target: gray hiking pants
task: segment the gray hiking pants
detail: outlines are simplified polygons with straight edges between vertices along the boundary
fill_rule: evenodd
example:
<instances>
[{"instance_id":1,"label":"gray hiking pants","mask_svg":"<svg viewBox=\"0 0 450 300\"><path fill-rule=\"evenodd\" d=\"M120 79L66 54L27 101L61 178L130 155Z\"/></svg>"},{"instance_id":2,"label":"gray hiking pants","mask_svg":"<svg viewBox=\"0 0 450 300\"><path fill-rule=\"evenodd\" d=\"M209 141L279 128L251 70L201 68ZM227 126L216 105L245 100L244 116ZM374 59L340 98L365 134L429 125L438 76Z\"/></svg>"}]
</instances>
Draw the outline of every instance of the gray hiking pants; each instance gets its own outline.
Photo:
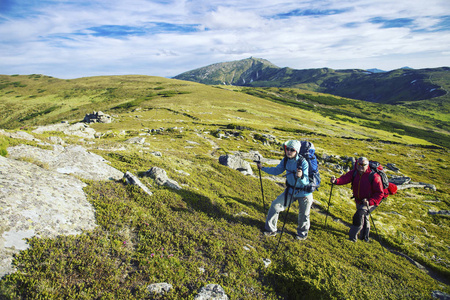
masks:
<instances>
[{"instance_id":1,"label":"gray hiking pants","mask_svg":"<svg viewBox=\"0 0 450 300\"><path fill-rule=\"evenodd\" d=\"M299 204L298 225L297 234L302 237L307 237L310 226L310 209L313 202L313 198L312 193L305 197L293 198L292 202L298 200ZM273 232L277 231L277 222L279 217L279 213L285 210L290 203L292 194L287 194L286 205L285 207L285 195L286 191L285 191L276 198L276 199L272 201L267 217L266 216L265 229L267 231Z\"/></svg>"},{"instance_id":2,"label":"gray hiking pants","mask_svg":"<svg viewBox=\"0 0 450 300\"><path fill-rule=\"evenodd\" d=\"M350 228L349 235L349 239L356 242L358 233L360 233L360 239L364 239L368 242L370 229L370 224L369 220L370 216L369 214L378 207L376 206L370 206L368 207L361 204L356 204L357 211L355 213L353 217L353 223Z\"/></svg>"}]
</instances>

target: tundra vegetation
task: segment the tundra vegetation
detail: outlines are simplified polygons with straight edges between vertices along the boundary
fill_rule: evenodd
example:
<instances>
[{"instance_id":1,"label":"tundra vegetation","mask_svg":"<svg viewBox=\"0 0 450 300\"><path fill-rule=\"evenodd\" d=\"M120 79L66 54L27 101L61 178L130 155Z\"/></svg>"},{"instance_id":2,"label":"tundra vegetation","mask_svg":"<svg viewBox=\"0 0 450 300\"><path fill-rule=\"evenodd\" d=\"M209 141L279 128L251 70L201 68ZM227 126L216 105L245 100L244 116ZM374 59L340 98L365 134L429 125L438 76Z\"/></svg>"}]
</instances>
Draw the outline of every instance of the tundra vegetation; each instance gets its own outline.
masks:
<instances>
[{"instance_id":1,"label":"tundra vegetation","mask_svg":"<svg viewBox=\"0 0 450 300\"><path fill-rule=\"evenodd\" d=\"M154 192L151 196L121 181L87 181L86 194L96 210L98 229L78 235L28 239L30 247L16 255L14 262L17 272L4 276L0 282L0 299L193 299L199 289L209 283L220 284L231 299L431 299L434 290L450 293L449 216L429 212L448 211L450 199L449 113L433 105L403 106L376 104L296 89L215 87L189 82L149 76L111 76L63 80L42 75L0 76L0 128L9 131L21 130L30 133L37 126L64 121L80 122L87 113L102 111L114 117L113 123L90 124L102 136L90 141L57 133L32 134L39 138L56 134L69 144L79 144L107 159L117 169L139 175L157 165L182 186L181 191L159 186L146 176L140 179ZM308 239L301 242L295 240L297 204L291 208L279 249L274 253L278 238L266 238L262 234L266 212L263 208L259 177L247 176L218 163L218 156L236 151L257 151L269 159L281 159L280 143L289 139L304 139L313 142L320 160L322 186L314 195L315 201L311 215L311 231ZM388 197L372 215L379 237L372 228L371 243L347 241L348 226L355 210L349 186L335 186L330 199L329 177L341 175L335 165L344 165L341 157L365 156L384 164L395 163L401 173L388 171L388 176L405 175L416 181L436 185L436 191L425 189L404 189ZM266 205L282 191L283 187L267 178L262 178ZM159 282L169 282L174 288L164 295L149 295L147 285ZM38 144L0 136L0 154L8 157L7 147L21 143ZM125 145L125 140L136 136L145 136L147 145ZM328 227L324 227L329 198ZM265 258L272 260L268 267L263 263ZM273 141L263 140L268 135L275 137ZM424 269L418 268L410 259L422 265ZM167 130L152 132L156 127ZM321 159L327 155L331 163ZM251 162L255 175L258 169ZM163 156L152 155L158 150Z\"/></svg>"}]
</instances>

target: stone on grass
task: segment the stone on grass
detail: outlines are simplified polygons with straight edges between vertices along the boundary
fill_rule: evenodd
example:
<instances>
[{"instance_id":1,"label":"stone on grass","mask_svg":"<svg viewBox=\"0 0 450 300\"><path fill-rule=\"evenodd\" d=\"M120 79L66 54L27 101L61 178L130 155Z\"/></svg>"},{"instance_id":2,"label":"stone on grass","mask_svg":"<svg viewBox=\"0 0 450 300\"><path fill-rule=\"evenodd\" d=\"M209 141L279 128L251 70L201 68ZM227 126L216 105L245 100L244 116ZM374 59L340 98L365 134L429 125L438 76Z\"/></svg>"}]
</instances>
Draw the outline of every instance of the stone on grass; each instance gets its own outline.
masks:
<instances>
[{"instance_id":1,"label":"stone on grass","mask_svg":"<svg viewBox=\"0 0 450 300\"><path fill-rule=\"evenodd\" d=\"M147 289L151 295L163 295L169 292L173 287L171 284L165 283L153 283L148 286Z\"/></svg>"},{"instance_id":2,"label":"stone on grass","mask_svg":"<svg viewBox=\"0 0 450 300\"><path fill-rule=\"evenodd\" d=\"M152 193L136 176L131 173L132 172L127 171L124 175L123 178L126 180L127 184L135 185L142 189L143 191L149 195L152 195Z\"/></svg>"},{"instance_id":3,"label":"stone on grass","mask_svg":"<svg viewBox=\"0 0 450 300\"><path fill-rule=\"evenodd\" d=\"M173 189L179 190L182 189L180 185L175 181L171 179L169 179L165 170L161 168L157 167L153 167L147 171L144 175L153 178L158 185L163 185Z\"/></svg>"},{"instance_id":4,"label":"stone on grass","mask_svg":"<svg viewBox=\"0 0 450 300\"><path fill-rule=\"evenodd\" d=\"M199 292L195 297L194 299L199 300L213 300L211 299L218 300L228 300L228 296L226 294L224 290L220 285L216 284L208 284L207 286L203 287L199 290Z\"/></svg>"},{"instance_id":5,"label":"stone on grass","mask_svg":"<svg viewBox=\"0 0 450 300\"><path fill-rule=\"evenodd\" d=\"M241 158L241 157L234 155L223 155L219 157L219 163L223 165L227 166L242 173L244 175L253 175L253 172L249 163Z\"/></svg>"}]
</instances>

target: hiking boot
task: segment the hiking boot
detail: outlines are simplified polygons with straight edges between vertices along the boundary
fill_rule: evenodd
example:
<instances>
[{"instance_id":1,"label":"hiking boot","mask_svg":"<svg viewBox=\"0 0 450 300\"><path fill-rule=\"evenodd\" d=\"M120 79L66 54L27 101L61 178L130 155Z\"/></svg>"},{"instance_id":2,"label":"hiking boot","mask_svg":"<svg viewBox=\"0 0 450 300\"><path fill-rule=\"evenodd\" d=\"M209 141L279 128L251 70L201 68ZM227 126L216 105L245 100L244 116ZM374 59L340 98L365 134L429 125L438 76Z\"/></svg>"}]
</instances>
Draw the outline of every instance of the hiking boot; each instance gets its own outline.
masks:
<instances>
[{"instance_id":1,"label":"hiking boot","mask_svg":"<svg viewBox=\"0 0 450 300\"><path fill-rule=\"evenodd\" d=\"M264 235L267 236L276 236L277 234L277 233L275 230L274 232L268 231L264 231Z\"/></svg>"},{"instance_id":2,"label":"hiking boot","mask_svg":"<svg viewBox=\"0 0 450 300\"><path fill-rule=\"evenodd\" d=\"M298 240L306 240L307 238L307 236L304 236L296 235L295 239Z\"/></svg>"}]
</instances>

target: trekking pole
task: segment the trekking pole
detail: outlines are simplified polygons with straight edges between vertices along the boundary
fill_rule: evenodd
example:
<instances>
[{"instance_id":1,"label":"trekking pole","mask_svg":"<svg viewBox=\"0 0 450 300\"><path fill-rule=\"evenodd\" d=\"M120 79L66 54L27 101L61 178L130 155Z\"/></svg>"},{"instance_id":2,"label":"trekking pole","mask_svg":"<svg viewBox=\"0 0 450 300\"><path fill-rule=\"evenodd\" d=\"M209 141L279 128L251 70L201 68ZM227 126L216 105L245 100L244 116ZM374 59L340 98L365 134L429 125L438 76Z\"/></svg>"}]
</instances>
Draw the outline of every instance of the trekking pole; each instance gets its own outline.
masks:
<instances>
[{"instance_id":1,"label":"trekking pole","mask_svg":"<svg viewBox=\"0 0 450 300\"><path fill-rule=\"evenodd\" d=\"M260 183L262 196L262 200L264 209L266 212L266 208L264 198L263 184L262 183L261 171L258 167L259 175ZM254 162L259 163L260 163L260 158L258 155L258 160L254 160Z\"/></svg>"},{"instance_id":2,"label":"trekking pole","mask_svg":"<svg viewBox=\"0 0 450 300\"><path fill-rule=\"evenodd\" d=\"M376 227L371 214L370 211L368 213L370 218L372 221L372 223L375 229L375 231L377 235L379 243L383 250L383 253L385 253L384 247L381 242L380 235L379 235Z\"/></svg>"},{"instance_id":3,"label":"trekking pole","mask_svg":"<svg viewBox=\"0 0 450 300\"><path fill-rule=\"evenodd\" d=\"M332 195L332 192L334 184L332 183L330 192L330 196L329 198L327 210L325 222L325 227L326 229L327 222L327 218L329 213L329 209Z\"/></svg>"},{"instance_id":4,"label":"trekking pole","mask_svg":"<svg viewBox=\"0 0 450 300\"><path fill-rule=\"evenodd\" d=\"M295 189L296 183L297 185L298 178L297 178L293 187L293 191L291 197L291 201L289 203L287 211L285 215L284 222L281 231L279 239L276 247L273 253L274 255L277 252L281 239L282 236L284 231L284 228L286 224L287 218L289 211L291 205L294 197Z\"/></svg>"}]
</instances>

